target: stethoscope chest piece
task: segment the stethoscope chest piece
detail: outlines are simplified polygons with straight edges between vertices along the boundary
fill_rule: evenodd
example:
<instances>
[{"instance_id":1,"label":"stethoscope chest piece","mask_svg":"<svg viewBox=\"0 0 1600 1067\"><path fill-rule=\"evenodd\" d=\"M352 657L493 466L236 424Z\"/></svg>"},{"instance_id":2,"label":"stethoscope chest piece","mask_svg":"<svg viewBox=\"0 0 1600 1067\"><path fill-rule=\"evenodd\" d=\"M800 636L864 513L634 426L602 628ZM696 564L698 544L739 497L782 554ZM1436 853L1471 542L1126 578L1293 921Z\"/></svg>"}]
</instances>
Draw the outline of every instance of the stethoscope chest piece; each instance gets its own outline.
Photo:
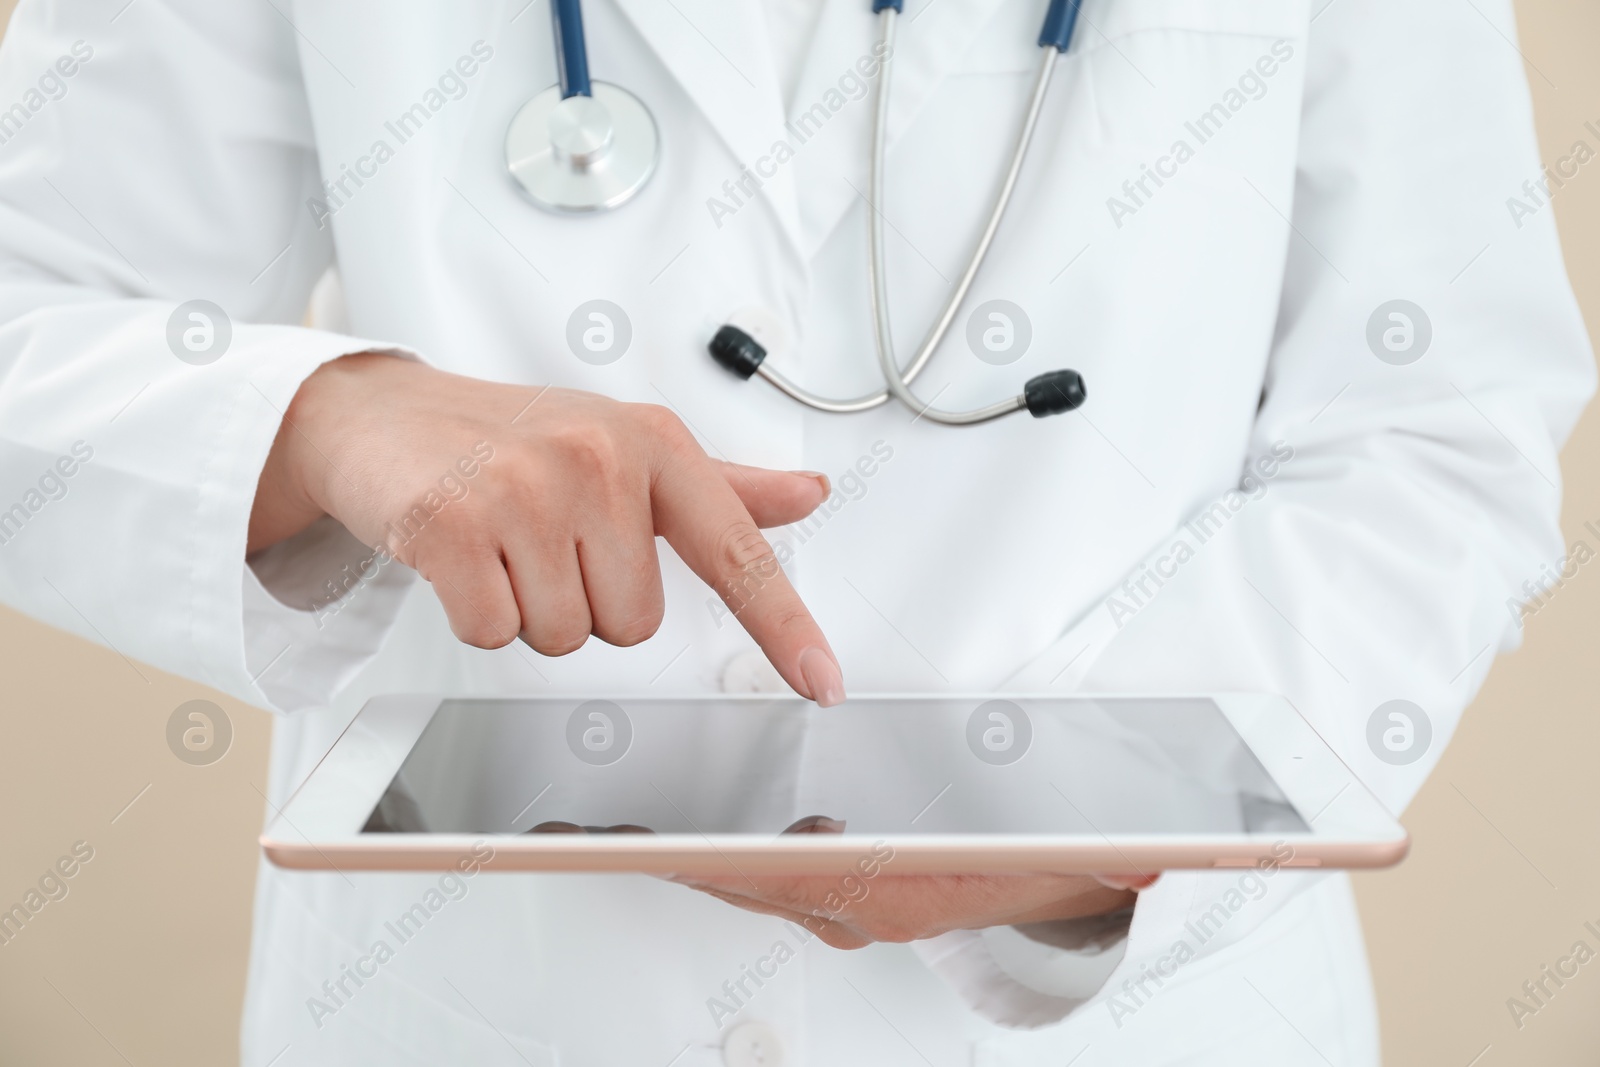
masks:
<instances>
[{"instance_id":1,"label":"stethoscope chest piece","mask_svg":"<svg viewBox=\"0 0 1600 1067\"><path fill-rule=\"evenodd\" d=\"M614 209L632 198L654 174L659 151L659 133L650 112L634 95L612 84L597 81L590 84L591 95L563 95L562 88L554 85L530 99L514 116L506 137L507 164L514 179L535 205L553 212L578 214Z\"/></svg>"}]
</instances>

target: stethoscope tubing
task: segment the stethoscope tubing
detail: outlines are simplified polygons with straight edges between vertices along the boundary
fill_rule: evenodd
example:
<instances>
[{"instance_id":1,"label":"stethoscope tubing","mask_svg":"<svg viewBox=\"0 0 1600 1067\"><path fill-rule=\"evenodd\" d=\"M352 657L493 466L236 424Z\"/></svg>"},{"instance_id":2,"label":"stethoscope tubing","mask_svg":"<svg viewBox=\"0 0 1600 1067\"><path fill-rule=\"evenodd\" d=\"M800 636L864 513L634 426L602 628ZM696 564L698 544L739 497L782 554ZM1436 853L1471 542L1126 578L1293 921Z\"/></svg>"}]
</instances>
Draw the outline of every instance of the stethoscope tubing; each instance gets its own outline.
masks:
<instances>
[{"instance_id":1,"label":"stethoscope tubing","mask_svg":"<svg viewBox=\"0 0 1600 1067\"><path fill-rule=\"evenodd\" d=\"M563 100L575 96L591 96L592 92L580 0L550 0L555 42L559 82Z\"/></svg>"},{"instance_id":2,"label":"stethoscope tubing","mask_svg":"<svg viewBox=\"0 0 1600 1067\"><path fill-rule=\"evenodd\" d=\"M1008 166L985 225L962 274L909 363L901 370L895 356L889 322L884 247L885 157L894 43L898 11L887 5L879 13L883 59L876 88L868 186L870 287L875 343L886 387L849 399L834 399L803 389L764 360L755 372L790 398L817 410L844 415L870 410L895 398L932 421L954 425L967 425L990 421L1026 407L1024 394L969 412L953 412L935 408L915 395L910 387L940 346L977 277L1008 208L1035 131L1059 53L1051 43L1044 44L1026 114Z\"/></svg>"},{"instance_id":3,"label":"stethoscope tubing","mask_svg":"<svg viewBox=\"0 0 1600 1067\"><path fill-rule=\"evenodd\" d=\"M868 411L895 399L929 421L949 425L976 425L1024 410L1038 417L1076 409L1086 398L1081 376L1070 370L1051 371L1028 380L1022 394L970 411L950 411L920 399L911 386L944 341L991 248L1008 207L1036 130L1057 59L1069 47L1081 0L1051 0L1039 41L1041 55L1033 88L1014 148L985 224L960 275L906 367L900 368L890 325L884 225L887 129L894 67L894 43L903 0L871 0L879 19L881 65L875 95L868 163L868 278L875 351L885 386L854 398L834 399L804 389L770 365L761 344L730 323L721 328L708 347L715 360L744 379L756 373L793 400L823 412L845 414ZM580 0L550 0L560 84L531 99L514 117L506 141L507 162L513 178L538 206L561 213L610 209L630 199L649 179L659 155L659 135L647 107L630 93L604 82L601 101L593 99Z\"/></svg>"},{"instance_id":4,"label":"stethoscope tubing","mask_svg":"<svg viewBox=\"0 0 1600 1067\"><path fill-rule=\"evenodd\" d=\"M886 64L878 88L869 169L869 269L877 353L889 393L928 420L950 425L973 425L1008 415L1028 406L1024 394L981 408L960 413L936 408L919 398L898 371L889 319L884 240L884 185L890 74L898 10L887 6L880 14ZM1042 51L1033 91L1013 154L989 218L963 273L939 317L932 324L911 365L918 370L925 365L944 338L977 275L997 233L1029 150L1059 53L1055 47L1045 46Z\"/></svg>"}]
</instances>

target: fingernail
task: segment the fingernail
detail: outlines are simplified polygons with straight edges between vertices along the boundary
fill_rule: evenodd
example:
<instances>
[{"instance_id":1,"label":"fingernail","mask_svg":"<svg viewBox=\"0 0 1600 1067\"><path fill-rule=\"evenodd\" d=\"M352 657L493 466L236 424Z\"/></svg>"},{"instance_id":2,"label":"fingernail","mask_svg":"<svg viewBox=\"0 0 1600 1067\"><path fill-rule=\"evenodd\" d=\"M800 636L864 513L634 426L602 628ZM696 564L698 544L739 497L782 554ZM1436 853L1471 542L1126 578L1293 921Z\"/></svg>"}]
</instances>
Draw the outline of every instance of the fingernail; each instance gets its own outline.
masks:
<instances>
[{"instance_id":1,"label":"fingernail","mask_svg":"<svg viewBox=\"0 0 1600 1067\"><path fill-rule=\"evenodd\" d=\"M804 470L790 472L802 476L813 478L820 482L825 497L831 494L831 483L827 475L820 472Z\"/></svg>"},{"instance_id":2,"label":"fingernail","mask_svg":"<svg viewBox=\"0 0 1600 1067\"><path fill-rule=\"evenodd\" d=\"M802 653L799 662L800 671L810 691L811 699L821 707L831 707L844 702L845 694L841 673L837 663L829 653L820 648L812 647Z\"/></svg>"}]
</instances>

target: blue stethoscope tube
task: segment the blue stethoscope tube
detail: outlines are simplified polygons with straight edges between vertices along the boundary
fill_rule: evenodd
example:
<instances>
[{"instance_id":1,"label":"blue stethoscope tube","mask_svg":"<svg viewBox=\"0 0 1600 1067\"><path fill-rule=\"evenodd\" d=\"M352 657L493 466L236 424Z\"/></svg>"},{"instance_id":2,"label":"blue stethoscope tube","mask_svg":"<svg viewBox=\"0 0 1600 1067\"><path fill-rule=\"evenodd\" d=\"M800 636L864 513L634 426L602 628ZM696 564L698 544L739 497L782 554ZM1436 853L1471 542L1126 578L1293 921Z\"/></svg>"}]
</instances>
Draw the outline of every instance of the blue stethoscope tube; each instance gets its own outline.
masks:
<instances>
[{"instance_id":1,"label":"blue stethoscope tube","mask_svg":"<svg viewBox=\"0 0 1600 1067\"><path fill-rule=\"evenodd\" d=\"M576 96L592 96L580 0L551 0L551 9L562 99Z\"/></svg>"},{"instance_id":2,"label":"blue stethoscope tube","mask_svg":"<svg viewBox=\"0 0 1600 1067\"><path fill-rule=\"evenodd\" d=\"M1073 36L1082 0L1052 0L1045 19L1038 42L1040 47L1054 47L1058 53L1064 53L1069 49Z\"/></svg>"},{"instance_id":3,"label":"blue stethoscope tube","mask_svg":"<svg viewBox=\"0 0 1600 1067\"><path fill-rule=\"evenodd\" d=\"M1038 42L1040 47L1053 47L1059 52L1065 53L1070 46L1082 0L1051 0ZM872 7L873 14L879 14L887 8L902 14L904 0L873 0Z\"/></svg>"}]
</instances>

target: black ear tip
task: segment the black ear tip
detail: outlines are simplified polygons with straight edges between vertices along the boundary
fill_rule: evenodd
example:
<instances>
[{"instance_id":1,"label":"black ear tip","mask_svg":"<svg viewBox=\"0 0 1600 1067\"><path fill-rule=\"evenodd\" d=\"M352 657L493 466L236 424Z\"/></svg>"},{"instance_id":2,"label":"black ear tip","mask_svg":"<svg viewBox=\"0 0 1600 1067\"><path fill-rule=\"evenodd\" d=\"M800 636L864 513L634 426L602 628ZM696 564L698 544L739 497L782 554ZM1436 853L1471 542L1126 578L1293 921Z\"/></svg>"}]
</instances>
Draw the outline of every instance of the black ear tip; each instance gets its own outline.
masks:
<instances>
[{"instance_id":1,"label":"black ear tip","mask_svg":"<svg viewBox=\"0 0 1600 1067\"><path fill-rule=\"evenodd\" d=\"M1072 370L1057 370L1040 375L1028 381L1024 389L1024 398L1028 410L1034 417L1042 417L1074 410L1083 404L1086 399L1086 386L1081 375Z\"/></svg>"},{"instance_id":2,"label":"black ear tip","mask_svg":"<svg viewBox=\"0 0 1600 1067\"><path fill-rule=\"evenodd\" d=\"M729 323L720 327L709 343L708 350L715 360L722 366L743 379L748 379L755 373L768 353L753 337Z\"/></svg>"}]
</instances>

